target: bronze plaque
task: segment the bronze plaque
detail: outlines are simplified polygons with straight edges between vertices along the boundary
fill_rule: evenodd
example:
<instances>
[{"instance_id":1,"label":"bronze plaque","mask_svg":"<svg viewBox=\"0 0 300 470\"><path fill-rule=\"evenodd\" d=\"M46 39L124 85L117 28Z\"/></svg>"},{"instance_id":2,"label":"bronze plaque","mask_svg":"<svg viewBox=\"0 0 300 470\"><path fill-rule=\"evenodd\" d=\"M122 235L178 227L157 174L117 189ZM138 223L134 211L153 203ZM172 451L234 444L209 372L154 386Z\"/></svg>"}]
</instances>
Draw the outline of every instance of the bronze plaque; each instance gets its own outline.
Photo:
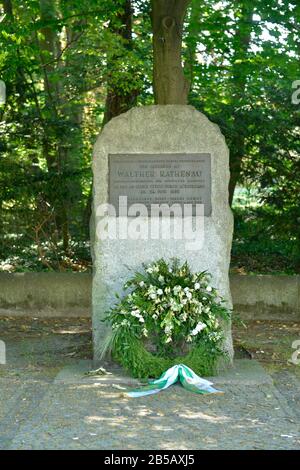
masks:
<instances>
[{"instance_id":1,"label":"bronze plaque","mask_svg":"<svg viewBox=\"0 0 300 470\"><path fill-rule=\"evenodd\" d=\"M182 208L186 204L204 204L204 215L209 216L211 212L211 155L207 153L199 153L195 154L109 154L109 203L115 207L117 215L119 211L119 196L127 196L127 207L136 203L143 204L147 207L150 216L151 204L180 204Z\"/></svg>"}]
</instances>

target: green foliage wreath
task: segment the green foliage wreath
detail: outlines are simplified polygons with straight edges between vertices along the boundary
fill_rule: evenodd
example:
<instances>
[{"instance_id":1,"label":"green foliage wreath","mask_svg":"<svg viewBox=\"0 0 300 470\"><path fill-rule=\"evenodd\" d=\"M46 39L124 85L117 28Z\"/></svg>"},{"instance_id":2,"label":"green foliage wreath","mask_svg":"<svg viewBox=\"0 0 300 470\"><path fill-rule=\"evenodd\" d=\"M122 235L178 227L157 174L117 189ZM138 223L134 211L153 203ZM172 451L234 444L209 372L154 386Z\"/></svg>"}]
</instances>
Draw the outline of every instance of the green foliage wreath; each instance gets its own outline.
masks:
<instances>
[{"instance_id":1,"label":"green foliage wreath","mask_svg":"<svg viewBox=\"0 0 300 470\"><path fill-rule=\"evenodd\" d=\"M230 318L230 311L226 308L224 299L219 295L217 290L210 285L210 275L206 272L192 273L187 263L181 265L177 259L173 259L169 265L165 260L161 259L148 265L143 265L144 272L138 272L124 285L124 289L130 290L122 299L118 296L118 303L108 311L105 320L112 325L112 334L109 341L112 357L124 367L135 377L144 378L160 376L163 371L175 364L183 363L194 370L196 374L203 376L212 375L215 371L218 359L225 354L222 348L224 338L221 322Z\"/></svg>"}]
</instances>

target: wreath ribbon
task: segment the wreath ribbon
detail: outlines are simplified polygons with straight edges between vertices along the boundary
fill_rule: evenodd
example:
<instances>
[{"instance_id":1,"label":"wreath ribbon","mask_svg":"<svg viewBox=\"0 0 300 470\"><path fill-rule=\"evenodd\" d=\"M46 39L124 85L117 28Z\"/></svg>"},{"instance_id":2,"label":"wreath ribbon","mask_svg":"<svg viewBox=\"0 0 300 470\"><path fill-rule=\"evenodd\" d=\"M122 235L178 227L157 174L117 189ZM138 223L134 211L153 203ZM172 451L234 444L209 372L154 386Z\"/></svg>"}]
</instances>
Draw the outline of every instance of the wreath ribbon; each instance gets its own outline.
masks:
<instances>
[{"instance_id":1,"label":"wreath ribbon","mask_svg":"<svg viewBox=\"0 0 300 470\"><path fill-rule=\"evenodd\" d=\"M183 364L179 364L170 368L166 371L157 379L148 381L148 385L142 388L126 392L126 395L130 397L138 397L145 396L157 393L165 389L179 381L184 388L192 392L200 394L224 393L212 387L213 383L200 377L194 373L192 369Z\"/></svg>"}]
</instances>

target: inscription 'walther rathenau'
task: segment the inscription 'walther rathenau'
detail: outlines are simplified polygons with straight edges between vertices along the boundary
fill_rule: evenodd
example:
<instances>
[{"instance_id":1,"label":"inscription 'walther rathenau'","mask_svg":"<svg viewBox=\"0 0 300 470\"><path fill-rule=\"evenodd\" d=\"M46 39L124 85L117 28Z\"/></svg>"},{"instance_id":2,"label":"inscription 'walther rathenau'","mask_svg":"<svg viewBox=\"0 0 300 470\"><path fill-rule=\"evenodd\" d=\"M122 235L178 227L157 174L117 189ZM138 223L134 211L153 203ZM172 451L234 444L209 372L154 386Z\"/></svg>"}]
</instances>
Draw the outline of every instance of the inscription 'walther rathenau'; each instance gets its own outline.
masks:
<instances>
[{"instance_id":1,"label":"inscription 'walther rathenau'","mask_svg":"<svg viewBox=\"0 0 300 470\"><path fill-rule=\"evenodd\" d=\"M198 153L196 154L109 154L109 203L114 206L118 215L119 209L119 196L127 196L127 206L138 203L145 205L150 213L151 204L178 204L183 208L184 204L204 204L204 216L209 216L211 212L211 154Z\"/></svg>"}]
</instances>

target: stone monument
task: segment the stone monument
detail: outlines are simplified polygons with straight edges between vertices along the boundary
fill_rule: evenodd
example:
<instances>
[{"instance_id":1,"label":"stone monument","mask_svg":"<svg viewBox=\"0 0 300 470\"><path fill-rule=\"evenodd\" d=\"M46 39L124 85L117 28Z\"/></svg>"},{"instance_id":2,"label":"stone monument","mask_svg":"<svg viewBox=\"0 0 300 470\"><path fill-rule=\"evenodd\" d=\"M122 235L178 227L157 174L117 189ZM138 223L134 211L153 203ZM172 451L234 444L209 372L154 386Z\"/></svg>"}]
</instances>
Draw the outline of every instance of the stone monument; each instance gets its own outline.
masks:
<instances>
[{"instance_id":1,"label":"stone monument","mask_svg":"<svg viewBox=\"0 0 300 470\"><path fill-rule=\"evenodd\" d=\"M94 186L93 213L91 227L93 264L94 268L92 296L94 356L95 360L99 359L99 350L107 329L102 321L105 312L115 301L115 293L121 293L122 286L135 270L140 270L143 262L147 263L162 258L169 259L175 257L188 262L192 270L196 272L207 270L213 275L212 283L232 307L228 275L233 227L233 217L228 203L229 153L223 136L218 127L191 106L179 105L137 107L113 119L104 127L95 144L93 163ZM180 210L168 219L175 233L184 217L179 213L186 203L193 209L189 219L195 224L199 220L198 231L204 231L189 247L187 239L179 236L171 238L163 235L162 225L164 218L150 211L152 204L173 206ZM233 355L231 327L227 325L225 347L231 358ZM129 236L121 221L128 221L132 228L135 223L136 233ZM115 208L115 214L105 212L106 203ZM195 204L201 204L203 208L202 214L195 212ZM111 237L103 236L104 231L115 233ZM153 230L149 237L149 226Z\"/></svg>"}]
</instances>

